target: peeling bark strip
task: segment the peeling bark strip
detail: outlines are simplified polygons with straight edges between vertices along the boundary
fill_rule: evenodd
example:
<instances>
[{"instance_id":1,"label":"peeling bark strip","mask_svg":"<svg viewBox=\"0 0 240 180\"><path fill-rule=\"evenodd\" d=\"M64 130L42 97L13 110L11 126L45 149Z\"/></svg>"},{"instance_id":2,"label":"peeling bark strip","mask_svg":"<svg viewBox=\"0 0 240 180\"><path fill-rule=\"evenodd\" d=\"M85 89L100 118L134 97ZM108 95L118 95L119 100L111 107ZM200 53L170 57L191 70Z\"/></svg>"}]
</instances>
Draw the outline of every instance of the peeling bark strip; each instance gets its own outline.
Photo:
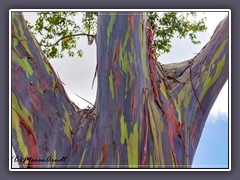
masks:
<instances>
[{"instance_id":1,"label":"peeling bark strip","mask_svg":"<svg viewBox=\"0 0 240 180\"><path fill-rule=\"evenodd\" d=\"M198 97L197 98L197 94L193 84L192 75L192 62L189 62L190 76L190 82L194 93L194 97L195 96L200 107L202 111L202 112L204 116L204 111L202 107Z\"/></svg>"},{"instance_id":2,"label":"peeling bark strip","mask_svg":"<svg viewBox=\"0 0 240 180\"><path fill-rule=\"evenodd\" d=\"M97 65L96 72L98 84L97 98L93 108L80 109L69 99L60 80L45 57L33 35L28 29L21 13L12 12L12 58L11 62L12 74L12 144L17 156L35 159L34 161L19 162L20 167L29 168L57 168L61 167L82 168L183 168L191 166L192 162L207 116L217 96L228 77L229 56L228 39L228 17L219 24L208 44L202 49L200 53L191 60L191 64L187 61L180 63L162 65L157 61L152 44L155 32L148 24L145 13L123 13L114 12L99 14L98 20ZM45 161L50 155L53 160ZM61 161L63 157L67 159Z\"/></svg>"},{"instance_id":3,"label":"peeling bark strip","mask_svg":"<svg viewBox=\"0 0 240 180\"><path fill-rule=\"evenodd\" d=\"M157 85L157 81L156 77L157 73L157 59L155 53L156 55L156 50L152 48L152 44L156 29L156 24L153 31L151 28L151 26L149 22L147 25L147 31L148 49L149 63L150 77L152 86L152 90L154 94L156 100L159 106L163 113L164 113L164 111L162 107L162 105L160 101L159 96Z\"/></svg>"}]
</instances>

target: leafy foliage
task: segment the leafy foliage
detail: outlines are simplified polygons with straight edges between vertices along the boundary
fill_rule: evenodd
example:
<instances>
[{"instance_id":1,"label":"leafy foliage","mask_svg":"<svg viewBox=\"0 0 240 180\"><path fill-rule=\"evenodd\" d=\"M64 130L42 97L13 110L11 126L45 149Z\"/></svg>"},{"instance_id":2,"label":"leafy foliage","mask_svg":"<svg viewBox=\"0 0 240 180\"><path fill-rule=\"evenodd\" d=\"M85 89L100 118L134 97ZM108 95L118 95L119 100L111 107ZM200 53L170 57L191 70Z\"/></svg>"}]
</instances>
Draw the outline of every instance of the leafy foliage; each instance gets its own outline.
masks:
<instances>
[{"instance_id":1,"label":"leafy foliage","mask_svg":"<svg viewBox=\"0 0 240 180\"><path fill-rule=\"evenodd\" d=\"M76 49L77 41L79 37L73 35L84 31L86 28L81 27L77 24L81 24L76 21L76 16L80 13L78 12L38 12L37 15L38 15L38 19L36 21L35 25L33 26L28 23L27 23L29 27L34 33L35 34L40 34L42 37L39 42L42 47L44 52L48 58L60 58L64 57L64 51L67 51L68 55L72 57L76 54L72 51ZM81 49L77 49L77 55L81 57L83 53ZM62 38L61 41L57 41L61 38Z\"/></svg>"},{"instance_id":2,"label":"leafy foliage","mask_svg":"<svg viewBox=\"0 0 240 180\"><path fill-rule=\"evenodd\" d=\"M194 12L168 12L164 13L161 15L157 12L148 12L148 18L151 26L154 28L155 24L157 25L156 34L153 44L153 47L156 48L158 57L161 54L170 52L171 46L171 39L175 36L173 35L178 34L176 38L186 38L188 35L193 44L198 44L201 42L197 39L196 34L198 32L202 32L206 30L205 22L206 18L202 18L201 20L197 21L193 21L193 22L189 20L191 15L195 20L198 13Z\"/></svg>"},{"instance_id":3,"label":"leafy foliage","mask_svg":"<svg viewBox=\"0 0 240 180\"><path fill-rule=\"evenodd\" d=\"M28 23L29 28L36 34L40 34L42 37L40 41L40 45L44 48L44 52L49 59L54 58L60 58L64 57L64 51L66 51L71 58L75 55L74 50L76 53L77 44L77 40L83 35L87 36L89 45L93 43L96 34L97 24L97 12L37 12L38 18L36 21L35 25L31 25ZM193 44L198 44L201 42L197 39L196 34L198 32L202 32L206 30L205 22L206 18L204 18L198 21L190 21L189 18L196 19L197 13L195 12L166 12L162 13L156 12L148 12L147 14L149 22L153 29L156 23L157 26L155 38L153 42L153 46L156 50L157 56L161 54L170 52L171 48L171 41L176 33L178 38L184 38L188 36L191 40ZM81 57L83 55L83 51L81 49L77 49L77 55ZM78 22L80 15L82 18L82 22Z\"/></svg>"}]
</instances>

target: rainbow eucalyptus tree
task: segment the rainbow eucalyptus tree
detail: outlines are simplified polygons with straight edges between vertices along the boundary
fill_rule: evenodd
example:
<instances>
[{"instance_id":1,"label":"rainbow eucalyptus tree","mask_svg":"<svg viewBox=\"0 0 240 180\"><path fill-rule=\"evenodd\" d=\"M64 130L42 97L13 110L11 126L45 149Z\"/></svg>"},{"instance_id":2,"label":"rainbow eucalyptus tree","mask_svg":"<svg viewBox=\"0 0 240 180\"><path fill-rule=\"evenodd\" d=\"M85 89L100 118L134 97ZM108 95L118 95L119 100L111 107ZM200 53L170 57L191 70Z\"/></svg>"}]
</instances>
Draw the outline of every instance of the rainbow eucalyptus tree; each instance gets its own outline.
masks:
<instances>
[{"instance_id":1,"label":"rainbow eucalyptus tree","mask_svg":"<svg viewBox=\"0 0 240 180\"><path fill-rule=\"evenodd\" d=\"M222 87L228 78L229 61L228 16L219 24L210 40L196 56L184 62L164 65L157 61L155 50L152 45L156 29L152 29L144 13L129 12L124 15L117 13L100 14L98 18L97 31L97 96L93 108L80 109L69 99L60 80L51 65L46 58L34 36L29 30L21 13L13 12L11 25L12 41L11 71L12 101L11 117L12 125L12 145L17 155L20 167L29 168L125 168L185 168L190 167L205 123L210 110Z\"/></svg>"}]
</instances>

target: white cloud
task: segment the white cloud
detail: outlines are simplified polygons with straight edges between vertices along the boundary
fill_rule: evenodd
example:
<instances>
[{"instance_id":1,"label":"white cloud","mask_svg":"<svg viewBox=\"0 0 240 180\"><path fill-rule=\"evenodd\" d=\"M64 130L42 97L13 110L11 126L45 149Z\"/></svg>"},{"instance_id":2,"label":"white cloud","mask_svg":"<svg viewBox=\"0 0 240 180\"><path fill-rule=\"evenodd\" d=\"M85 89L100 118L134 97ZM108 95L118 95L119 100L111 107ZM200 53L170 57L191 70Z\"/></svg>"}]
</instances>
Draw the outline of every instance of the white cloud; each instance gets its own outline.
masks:
<instances>
[{"instance_id":1,"label":"white cloud","mask_svg":"<svg viewBox=\"0 0 240 180\"><path fill-rule=\"evenodd\" d=\"M228 81L227 81L222 89L215 102L212 108L208 117L208 122L215 123L222 120L227 121L228 119Z\"/></svg>"},{"instance_id":2,"label":"white cloud","mask_svg":"<svg viewBox=\"0 0 240 180\"><path fill-rule=\"evenodd\" d=\"M207 32L211 33L212 34L219 23L219 22L225 18L228 14L228 12L198 12L197 15L197 17L193 19L192 17L189 17L190 20L199 20L205 17L207 18L206 21Z\"/></svg>"},{"instance_id":3,"label":"white cloud","mask_svg":"<svg viewBox=\"0 0 240 180\"><path fill-rule=\"evenodd\" d=\"M206 23L207 29L207 31L211 33L212 34L217 26L221 20L222 20L227 16L228 12L202 12L204 13L199 13L197 18L200 19L204 17L207 17Z\"/></svg>"}]
</instances>

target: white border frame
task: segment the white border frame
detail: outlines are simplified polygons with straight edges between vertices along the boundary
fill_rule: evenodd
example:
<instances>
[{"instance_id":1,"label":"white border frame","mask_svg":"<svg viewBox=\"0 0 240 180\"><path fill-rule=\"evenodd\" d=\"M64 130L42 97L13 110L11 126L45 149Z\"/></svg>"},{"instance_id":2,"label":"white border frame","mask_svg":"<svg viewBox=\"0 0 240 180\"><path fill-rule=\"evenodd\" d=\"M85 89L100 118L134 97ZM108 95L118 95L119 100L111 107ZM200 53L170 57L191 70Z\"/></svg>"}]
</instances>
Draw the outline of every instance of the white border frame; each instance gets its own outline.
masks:
<instances>
[{"instance_id":1,"label":"white border frame","mask_svg":"<svg viewBox=\"0 0 240 180\"><path fill-rule=\"evenodd\" d=\"M9 12L9 171L231 171L231 10L229 9L10 9ZM91 11L117 11L121 12L128 11L137 11L141 12L150 11L168 12L169 11L190 12L194 11L195 12L209 12L207 11L214 12L228 12L229 16L229 71L228 102L228 121L229 125L228 130L228 163L229 167L228 169L214 168L196 168L190 169L192 168L182 169L138 169L140 168L134 169L93 169L95 168L89 169L57 169L51 168L47 169L32 169L12 168L12 159L11 154L12 156L11 133L12 129L11 128L11 76L11 38L12 40L11 33L11 13L15 11L35 12L52 11L70 11L77 12L84 11L82 12Z\"/></svg>"}]
</instances>

